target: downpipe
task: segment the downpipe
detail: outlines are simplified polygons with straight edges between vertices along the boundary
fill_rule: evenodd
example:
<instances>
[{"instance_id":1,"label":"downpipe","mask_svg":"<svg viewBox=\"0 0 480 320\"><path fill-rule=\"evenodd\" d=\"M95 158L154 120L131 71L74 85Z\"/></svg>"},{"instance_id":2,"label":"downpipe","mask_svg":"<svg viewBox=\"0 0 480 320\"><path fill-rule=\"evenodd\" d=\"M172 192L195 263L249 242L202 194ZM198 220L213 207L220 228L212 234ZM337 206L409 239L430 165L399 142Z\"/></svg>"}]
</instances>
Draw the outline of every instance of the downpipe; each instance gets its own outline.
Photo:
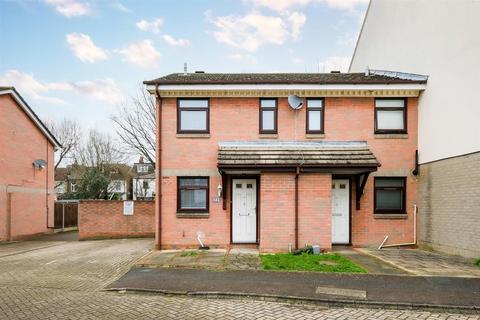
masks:
<instances>
[{"instance_id":1,"label":"downpipe","mask_svg":"<svg viewBox=\"0 0 480 320\"><path fill-rule=\"evenodd\" d=\"M414 241L410 243L390 244L385 244L387 241L389 237L388 235L386 236L378 248L378 250L381 250L382 248L393 247L406 246L417 245L417 234L416 230L417 226L417 206L415 203L414 208L414 220L413 224L414 230L413 229L414 237Z\"/></svg>"}]
</instances>

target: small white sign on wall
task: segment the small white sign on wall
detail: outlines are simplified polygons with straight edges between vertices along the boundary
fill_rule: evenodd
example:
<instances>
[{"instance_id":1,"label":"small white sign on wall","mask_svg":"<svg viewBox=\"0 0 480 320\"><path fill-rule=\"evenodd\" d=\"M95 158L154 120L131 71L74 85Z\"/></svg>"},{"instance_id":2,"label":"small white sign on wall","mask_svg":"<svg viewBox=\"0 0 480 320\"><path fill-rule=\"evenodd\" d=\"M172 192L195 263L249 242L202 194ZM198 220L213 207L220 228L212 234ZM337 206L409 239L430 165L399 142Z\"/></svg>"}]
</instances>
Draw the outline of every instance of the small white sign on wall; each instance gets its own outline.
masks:
<instances>
[{"instance_id":1,"label":"small white sign on wall","mask_svg":"<svg viewBox=\"0 0 480 320\"><path fill-rule=\"evenodd\" d=\"M134 213L134 201L124 201L124 205L123 212L124 215L133 215Z\"/></svg>"}]
</instances>

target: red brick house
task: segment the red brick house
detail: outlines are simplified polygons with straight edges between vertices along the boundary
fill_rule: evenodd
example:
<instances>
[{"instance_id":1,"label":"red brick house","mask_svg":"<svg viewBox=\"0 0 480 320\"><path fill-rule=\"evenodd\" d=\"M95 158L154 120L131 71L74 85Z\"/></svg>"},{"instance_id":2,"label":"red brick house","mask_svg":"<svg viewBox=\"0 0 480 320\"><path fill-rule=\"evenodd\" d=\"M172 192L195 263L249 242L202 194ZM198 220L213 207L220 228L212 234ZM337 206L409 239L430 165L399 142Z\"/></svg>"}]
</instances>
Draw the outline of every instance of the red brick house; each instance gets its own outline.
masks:
<instances>
[{"instance_id":1,"label":"red brick house","mask_svg":"<svg viewBox=\"0 0 480 320\"><path fill-rule=\"evenodd\" d=\"M15 89L10 87L0 87L0 241L21 239L48 232L53 225L54 197L54 151L60 147L59 143Z\"/></svg>"},{"instance_id":2,"label":"red brick house","mask_svg":"<svg viewBox=\"0 0 480 320\"><path fill-rule=\"evenodd\" d=\"M390 242L411 242L414 236L414 207L417 202L417 180L414 174L417 145L417 101L426 84L426 77L399 73L373 72L364 73L248 74L220 74L198 72L185 74L171 74L145 83L149 92L157 98L157 155L156 248L174 248L198 246L197 237L200 233L207 245L217 247L244 245L257 246L263 252L283 251L308 244L330 249L333 244L350 244L356 246L379 245L387 234Z\"/></svg>"}]
</instances>

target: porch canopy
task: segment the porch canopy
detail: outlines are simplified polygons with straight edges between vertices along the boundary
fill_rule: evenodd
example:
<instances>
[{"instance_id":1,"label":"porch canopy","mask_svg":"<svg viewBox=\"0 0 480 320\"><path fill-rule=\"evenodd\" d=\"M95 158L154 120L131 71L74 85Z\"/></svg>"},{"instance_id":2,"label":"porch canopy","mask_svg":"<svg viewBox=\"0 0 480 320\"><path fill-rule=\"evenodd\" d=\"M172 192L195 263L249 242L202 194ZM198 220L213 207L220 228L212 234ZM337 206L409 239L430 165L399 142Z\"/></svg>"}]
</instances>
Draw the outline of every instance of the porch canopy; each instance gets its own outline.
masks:
<instances>
[{"instance_id":1,"label":"porch canopy","mask_svg":"<svg viewBox=\"0 0 480 320\"><path fill-rule=\"evenodd\" d=\"M367 143L363 141L321 141L317 142L303 141L273 141L264 141L240 142L219 142L218 157L218 167L221 173L259 172L265 171L298 172L329 172L333 174L351 174L356 175L376 171L380 164L368 147Z\"/></svg>"}]
</instances>

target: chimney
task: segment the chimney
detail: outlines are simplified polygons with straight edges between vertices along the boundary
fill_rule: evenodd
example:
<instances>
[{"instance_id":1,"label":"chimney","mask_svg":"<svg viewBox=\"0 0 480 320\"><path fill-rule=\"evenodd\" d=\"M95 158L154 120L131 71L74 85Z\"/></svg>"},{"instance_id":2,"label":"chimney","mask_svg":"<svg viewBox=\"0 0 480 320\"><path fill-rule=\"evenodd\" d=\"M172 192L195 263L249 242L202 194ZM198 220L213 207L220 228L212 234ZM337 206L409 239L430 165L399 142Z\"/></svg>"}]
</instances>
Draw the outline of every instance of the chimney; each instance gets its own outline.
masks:
<instances>
[{"instance_id":1,"label":"chimney","mask_svg":"<svg viewBox=\"0 0 480 320\"><path fill-rule=\"evenodd\" d=\"M184 66L184 71L183 75L186 76L188 72L187 71L187 64L185 61Z\"/></svg>"},{"instance_id":2,"label":"chimney","mask_svg":"<svg viewBox=\"0 0 480 320\"><path fill-rule=\"evenodd\" d=\"M144 157L142 156L140 156L139 161L139 163L144 163Z\"/></svg>"}]
</instances>

